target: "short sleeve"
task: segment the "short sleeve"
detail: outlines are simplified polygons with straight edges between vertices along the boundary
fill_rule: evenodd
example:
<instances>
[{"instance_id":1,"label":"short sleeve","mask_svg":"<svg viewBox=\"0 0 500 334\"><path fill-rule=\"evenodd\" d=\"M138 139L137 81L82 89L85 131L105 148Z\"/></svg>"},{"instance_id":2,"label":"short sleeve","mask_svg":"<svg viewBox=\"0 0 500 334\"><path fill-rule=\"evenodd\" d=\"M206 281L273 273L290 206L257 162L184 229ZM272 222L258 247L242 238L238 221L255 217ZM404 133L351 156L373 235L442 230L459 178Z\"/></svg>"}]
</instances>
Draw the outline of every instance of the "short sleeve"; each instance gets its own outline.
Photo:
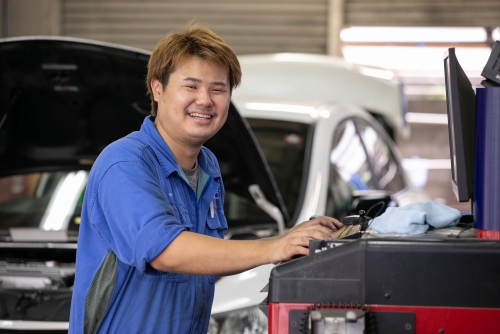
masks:
<instances>
[{"instance_id":1,"label":"short sleeve","mask_svg":"<svg viewBox=\"0 0 500 334\"><path fill-rule=\"evenodd\" d=\"M92 225L121 261L136 268L142 272L146 269L146 264L156 257L185 229L180 221L175 217L174 212L159 184L157 175L141 161L120 161L111 165L98 182L95 200L90 210Z\"/></svg>"}]
</instances>

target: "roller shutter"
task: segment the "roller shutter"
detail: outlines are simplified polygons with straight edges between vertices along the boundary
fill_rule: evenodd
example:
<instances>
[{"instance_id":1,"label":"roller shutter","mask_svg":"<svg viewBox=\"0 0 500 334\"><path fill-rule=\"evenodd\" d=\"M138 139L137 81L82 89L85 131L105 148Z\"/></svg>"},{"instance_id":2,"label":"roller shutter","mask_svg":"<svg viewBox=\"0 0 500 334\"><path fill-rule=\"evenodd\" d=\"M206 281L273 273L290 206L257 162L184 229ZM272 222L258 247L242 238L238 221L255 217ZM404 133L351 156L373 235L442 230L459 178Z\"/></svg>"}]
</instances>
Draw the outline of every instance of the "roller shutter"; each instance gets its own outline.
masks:
<instances>
[{"instance_id":1,"label":"roller shutter","mask_svg":"<svg viewBox=\"0 0 500 334\"><path fill-rule=\"evenodd\" d=\"M349 26L439 26L470 27L474 26L489 27L497 27L500 23L500 0L345 0L345 24Z\"/></svg>"},{"instance_id":2,"label":"roller shutter","mask_svg":"<svg viewBox=\"0 0 500 334\"><path fill-rule=\"evenodd\" d=\"M184 27L190 20L196 19L217 33L239 54L286 52L326 53L328 0L233 0L199 1L191 0L178 1L111 0L103 1L63 0L62 35L98 40L127 45L148 50L152 50L156 44L167 32Z\"/></svg>"}]
</instances>

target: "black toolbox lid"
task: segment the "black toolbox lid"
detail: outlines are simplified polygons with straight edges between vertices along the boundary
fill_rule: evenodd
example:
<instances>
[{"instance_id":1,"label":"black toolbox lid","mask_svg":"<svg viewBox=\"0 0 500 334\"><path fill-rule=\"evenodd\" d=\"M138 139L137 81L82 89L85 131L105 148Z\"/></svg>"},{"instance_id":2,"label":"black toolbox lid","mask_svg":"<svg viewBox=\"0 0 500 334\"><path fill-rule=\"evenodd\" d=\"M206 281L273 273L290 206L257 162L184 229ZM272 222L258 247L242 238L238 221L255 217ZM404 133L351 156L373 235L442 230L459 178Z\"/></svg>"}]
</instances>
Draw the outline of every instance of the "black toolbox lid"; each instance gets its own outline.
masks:
<instances>
[{"instance_id":1,"label":"black toolbox lid","mask_svg":"<svg viewBox=\"0 0 500 334\"><path fill-rule=\"evenodd\" d=\"M293 260L275 267L270 275L268 303L301 303L312 304L345 303L381 305L434 306L469 307L500 307L500 242L496 241L444 239L408 238L358 239L319 253Z\"/></svg>"}]
</instances>

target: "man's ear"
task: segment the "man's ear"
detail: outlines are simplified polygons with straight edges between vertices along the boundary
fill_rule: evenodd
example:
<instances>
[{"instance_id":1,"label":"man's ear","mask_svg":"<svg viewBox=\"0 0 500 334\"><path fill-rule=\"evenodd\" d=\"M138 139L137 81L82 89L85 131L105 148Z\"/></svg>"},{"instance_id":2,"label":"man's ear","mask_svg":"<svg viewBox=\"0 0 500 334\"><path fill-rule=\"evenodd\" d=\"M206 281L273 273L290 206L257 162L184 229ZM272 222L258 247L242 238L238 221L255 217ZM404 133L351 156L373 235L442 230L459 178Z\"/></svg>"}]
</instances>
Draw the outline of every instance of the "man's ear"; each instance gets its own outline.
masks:
<instances>
[{"instance_id":1,"label":"man's ear","mask_svg":"<svg viewBox=\"0 0 500 334\"><path fill-rule=\"evenodd\" d=\"M150 85L151 85L151 89L153 93L154 101L159 102L160 97L163 90L163 87L160 81L156 79L152 79Z\"/></svg>"}]
</instances>

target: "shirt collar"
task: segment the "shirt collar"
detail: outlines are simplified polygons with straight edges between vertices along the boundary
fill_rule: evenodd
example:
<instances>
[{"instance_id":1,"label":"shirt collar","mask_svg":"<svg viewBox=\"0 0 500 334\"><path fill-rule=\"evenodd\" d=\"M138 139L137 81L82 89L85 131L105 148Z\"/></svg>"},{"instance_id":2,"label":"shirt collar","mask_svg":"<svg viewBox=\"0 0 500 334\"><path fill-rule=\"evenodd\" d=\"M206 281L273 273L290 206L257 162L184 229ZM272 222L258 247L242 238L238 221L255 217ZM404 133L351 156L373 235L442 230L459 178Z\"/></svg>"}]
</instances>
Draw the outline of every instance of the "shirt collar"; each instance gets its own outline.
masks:
<instances>
[{"instance_id":1,"label":"shirt collar","mask_svg":"<svg viewBox=\"0 0 500 334\"><path fill-rule=\"evenodd\" d=\"M178 165L172 152L157 130L154 124L155 117L150 115L145 118L140 130L140 132L144 137L150 146L155 152L160 163L166 175L168 175L175 171L179 173L182 177L181 167ZM202 147L197 159L201 170L205 173L213 178L221 177L217 162L216 164L208 156L207 149Z\"/></svg>"}]
</instances>

